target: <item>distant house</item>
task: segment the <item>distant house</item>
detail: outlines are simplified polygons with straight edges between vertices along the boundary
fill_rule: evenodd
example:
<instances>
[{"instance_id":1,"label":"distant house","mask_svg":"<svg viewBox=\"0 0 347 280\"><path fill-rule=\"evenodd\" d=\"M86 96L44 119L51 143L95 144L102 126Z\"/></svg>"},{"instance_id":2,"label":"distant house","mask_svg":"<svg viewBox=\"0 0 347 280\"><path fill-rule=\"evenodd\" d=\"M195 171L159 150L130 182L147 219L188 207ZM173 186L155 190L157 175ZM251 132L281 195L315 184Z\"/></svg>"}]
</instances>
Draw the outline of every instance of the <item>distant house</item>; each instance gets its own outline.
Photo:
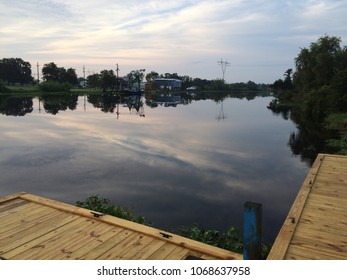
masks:
<instances>
[{"instance_id":1,"label":"distant house","mask_svg":"<svg viewBox=\"0 0 347 280\"><path fill-rule=\"evenodd\" d=\"M176 90L180 90L182 85L182 81L178 79L166 78L156 78L158 79L154 79L155 87L158 89L163 89Z\"/></svg>"}]
</instances>

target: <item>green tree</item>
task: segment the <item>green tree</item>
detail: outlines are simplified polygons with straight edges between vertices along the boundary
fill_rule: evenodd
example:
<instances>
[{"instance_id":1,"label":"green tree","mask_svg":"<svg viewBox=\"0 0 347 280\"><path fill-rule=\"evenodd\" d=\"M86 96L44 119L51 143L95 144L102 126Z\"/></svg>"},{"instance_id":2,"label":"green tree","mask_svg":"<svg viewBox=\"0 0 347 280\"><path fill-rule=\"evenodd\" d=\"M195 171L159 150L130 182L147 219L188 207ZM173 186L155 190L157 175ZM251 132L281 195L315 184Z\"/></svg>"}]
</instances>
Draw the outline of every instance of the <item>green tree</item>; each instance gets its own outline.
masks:
<instances>
[{"instance_id":1,"label":"green tree","mask_svg":"<svg viewBox=\"0 0 347 280\"><path fill-rule=\"evenodd\" d=\"M269 104L269 108L275 109L281 107L287 106L290 104L296 104L300 105L301 112L305 119L313 120L321 126L325 119L330 115L347 112L347 47L341 47L341 39L338 37L325 35L314 42L310 44L309 48L302 48L295 59L295 63L296 69L294 73L288 69L285 73L285 80L277 80L271 87L273 90L276 99Z\"/></svg>"},{"instance_id":2,"label":"green tree","mask_svg":"<svg viewBox=\"0 0 347 280\"><path fill-rule=\"evenodd\" d=\"M115 90L117 82L115 74L113 70L104 70L100 72L100 85L103 90L104 91Z\"/></svg>"},{"instance_id":3,"label":"green tree","mask_svg":"<svg viewBox=\"0 0 347 280\"><path fill-rule=\"evenodd\" d=\"M63 67L59 67L53 62L51 62L43 65L42 72L44 81L52 81L62 83L68 83L73 86L77 84L78 82L77 73L76 75L76 70L72 68L67 69L67 70Z\"/></svg>"},{"instance_id":4,"label":"green tree","mask_svg":"<svg viewBox=\"0 0 347 280\"><path fill-rule=\"evenodd\" d=\"M142 69L138 70L134 70L132 71L127 75L129 84L129 88L134 89L138 91L140 91L141 87L141 82L142 82L144 77L145 69Z\"/></svg>"},{"instance_id":5,"label":"green tree","mask_svg":"<svg viewBox=\"0 0 347 280\"><path fill-rule=\"evenodd\" d=\"M193 86L193 80L190 76L186 75L182 76L180 78L182 81L182 88L185 89L189 87Z\"/></svg>"},{"instance_id":6,"label":"green tree","mask_svg":"<svg viewBox=\"0 0 347 280\"><path fill-rule=\"evenodd\" d=\"M65 73L64 75L64 79L63 82L66 82L72 84L70 85L74 85L78 84L78 78L76 72L76 70L72 68L68 68Z\"/></svg>"},{"instance_id":7,"label":"green tree","mask_svg":"<svg viewBox=\"0 0 347 280\"><path fill-rule=\"evenodd\" d=\"M292 89L293 87L292 77L293 71L292 69L287 69L284 74L285 77L284 82L284 88L287 89Z\"/></svg>"},{"instance_id":8,"label":"green tree","mask_svg":"<svg viewBox=\"0 0 347 280\"><path fill-rule=\"evenodd\" d=\"M316 89L322 86L330 84L338 69L336 68L337 64L337 59L341 52L341 46L340 48L341 39L337 37L323 36L316 41L318 42L311 43L310 48L303 48L295 59L296 68L295 79L295 83L299 90Z\"/></svg>"},{"instance_id":9,"label":"green tree","mask_svg":"<svg viewBox=\"0 0 347 280\"><path fill-rule=\"evenodd\" d=\"M217 78L216 80L212 80L211 82L210 89L215 90L227 90L228 88L228 86L223 79L221 79Z\"/></svg>"},{"instance_id":10,"label":"green tree","mask_svg":"<svg viewBox=\"0 0 347 280\"><path fill-rule=\"evenodd\" d=\"M20 83L21 84L31 83L33 81L33 77L31 75L31 63L27 62L20 58L4 58L0 60L0 79L1 79L10 84Z\"/></svg>"},{"instance_id":11,"label":"green tree","mask_svg":"<svg viewBox=\"0 0 347 280\"><path fill-rule=\"evenodd\" d=\"M61 75L63 71L53 62L49 62L51 63L44 64L43 69L42 67L43 80L48 81L53 81L60 82L61 80Z\"/></svg>"},{"instance_id":12,"label":"green tree","mask_svg":"<svg viewBox=\"0 0 347 280\"><path fill-rule=\"evenodd\" d=\"M88 87L93 88L100 88L101 86L101 75L99 74L92 74L87 77L87 83Z\"/></svg>"},{"instance_id":13,"label":"green tree","mask_svg":"<svg viewBox=\"0 0 347 280\"><path fill-rule=\"evenodd\" d=\"M151 73L146 74L146 75L145 77L147 82L153 82L154 80L155 79L159 77L159 74L157 72L153 71L149 72Z\"/></svg>"}]
</instances>

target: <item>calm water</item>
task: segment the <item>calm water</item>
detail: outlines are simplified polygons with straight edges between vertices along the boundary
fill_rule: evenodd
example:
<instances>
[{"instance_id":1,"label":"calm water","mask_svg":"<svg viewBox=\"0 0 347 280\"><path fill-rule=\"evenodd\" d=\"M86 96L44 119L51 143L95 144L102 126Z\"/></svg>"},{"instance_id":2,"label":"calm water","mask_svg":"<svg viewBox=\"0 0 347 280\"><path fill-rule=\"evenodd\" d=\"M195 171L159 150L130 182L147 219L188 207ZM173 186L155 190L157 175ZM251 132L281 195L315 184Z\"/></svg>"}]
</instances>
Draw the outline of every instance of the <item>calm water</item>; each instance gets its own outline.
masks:
<instances>
[{"instance_id":1,"label":"calm water","mask_svg":"<svg viewBox=\"0 0 347 280\"><path fill-rule=\"evenodd\" d=\"M309 165L293 155L288 145L290 135L298 130L292 121L275 115L266 108L272 97L256 97L252 99L227 97L223 102L209 99L199 100L177 97L157 97L155 102L141 97L142 107L132 99L120 100L115 97L67 97L14 99L0 96L0 196L23 191L70 203L84 199L95 194L111 199L116 204L133 207L135 212L146 217L156 227L172 231L181 226L197 223L203 227L224 230L231 225L242 228L242 218L243 204L247 201L263 203L263 224L265 238L271 242L276 235L309 169Z\"/></svg>"}]
</instances>

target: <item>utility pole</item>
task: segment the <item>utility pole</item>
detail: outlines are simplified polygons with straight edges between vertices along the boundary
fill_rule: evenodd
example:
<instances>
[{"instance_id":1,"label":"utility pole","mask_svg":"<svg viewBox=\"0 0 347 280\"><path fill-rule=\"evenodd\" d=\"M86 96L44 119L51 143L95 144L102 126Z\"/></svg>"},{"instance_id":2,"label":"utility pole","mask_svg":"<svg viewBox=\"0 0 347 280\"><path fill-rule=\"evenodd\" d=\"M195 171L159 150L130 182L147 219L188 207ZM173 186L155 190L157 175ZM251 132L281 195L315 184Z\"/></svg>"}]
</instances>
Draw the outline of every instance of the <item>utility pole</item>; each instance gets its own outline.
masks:
<instances>
[{"instance_id":1,"label":"utility pole","mask_svg":"<svg viewBox=\"0 0 347 280\"><path fill-rule=\"evenodd\" d=\"M119 77L119 70L120 70L117 62L116 67L117 65L116 69L117 75L117 80Z\"/></svg>"},{"instance_id":2,"label":"utility pole","mask_svg":"<svg viewBox=\"0 0 347 280\"><path fill-rule=\"evenodd\" d=\"M117 82L118 90L120 90L119 77L119 70L120 70L117 62L116 66L116 70L117 76L116 75L117 79Z\"/></svg>"},{"instance_id":3,"label":"utility pole","mask_svg":"<svg viewBox=\"0 0 347 280\"><path fill-rule=\"evenodd\" d=\"M222 58L220 61L217 61L218 65L220 65L222 69L223 78L223 82L224 80L225 75L226 67L230 66L230 64L227 60L225 61L224 62Z\"/></svg>"},{"instance_id":4,"label":"utility pole","mask_svg":"<svg viewBox=\"0 0 347 280\"><path fill-rule=\"evenodd\" d=\"M83 77L84 85L84 89L86 86L85 73L85 65L83 65Z\"/></svg>"},{"instance_id":5,"label":"utility pole","mask_svg":"<svg viewBox=\"0 0 347 280\"><path fill-rule=\"evenodd\" d=\"M40 82L39 75L39 62L37 62L37 74L38 84Z\"/></svg>"}]
</instances>

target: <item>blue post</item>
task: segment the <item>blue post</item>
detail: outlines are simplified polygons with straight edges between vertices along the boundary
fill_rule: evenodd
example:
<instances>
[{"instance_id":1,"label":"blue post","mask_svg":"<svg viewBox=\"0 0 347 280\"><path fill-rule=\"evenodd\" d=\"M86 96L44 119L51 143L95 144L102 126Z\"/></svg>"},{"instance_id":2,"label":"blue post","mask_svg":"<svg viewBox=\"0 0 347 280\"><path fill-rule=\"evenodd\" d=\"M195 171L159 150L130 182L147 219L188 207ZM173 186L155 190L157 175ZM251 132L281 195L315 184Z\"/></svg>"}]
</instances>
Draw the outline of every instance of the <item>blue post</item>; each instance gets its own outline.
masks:
<instances>
[{"instance_id":1,"label":"blue post","mask_svg":"<svg viewBox=\"0 0 347 280\"><path fill-rule=\"evenodd\" d=\"M260 260L262 253L262 236L261 238L262 230L262 205L258 203L250 202L246 202L244 206L244 237L243 252L243 256L244 260Z\"/></svg>"}]
</instances>

